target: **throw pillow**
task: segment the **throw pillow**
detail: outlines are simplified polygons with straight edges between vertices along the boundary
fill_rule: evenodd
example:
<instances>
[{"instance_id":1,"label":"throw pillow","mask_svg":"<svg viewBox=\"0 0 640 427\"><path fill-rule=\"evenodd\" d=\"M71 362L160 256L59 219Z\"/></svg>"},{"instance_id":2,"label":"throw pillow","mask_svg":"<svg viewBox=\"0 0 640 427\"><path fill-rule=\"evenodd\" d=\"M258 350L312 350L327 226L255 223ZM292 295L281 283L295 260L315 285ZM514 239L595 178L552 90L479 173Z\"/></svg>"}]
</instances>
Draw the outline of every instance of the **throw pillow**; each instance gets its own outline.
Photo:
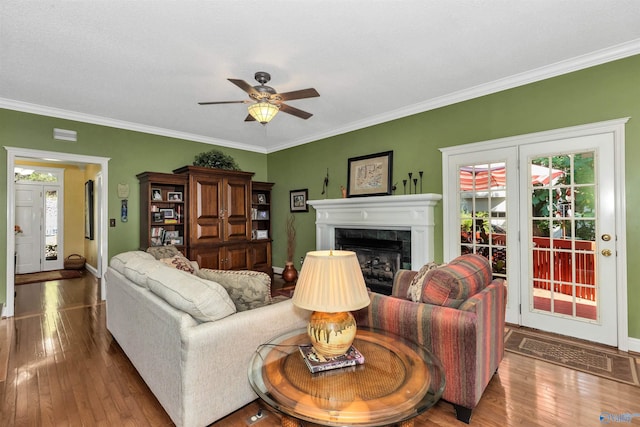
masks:
<instances>
[{"instance_id":1,"label":"throw pillow","mask_svg":"<svg viewBox=\"0 0 640 427\"><path fill-rule=\"evenodd\" d=\"M422 302L443 306L457 308L467 299L486 287L491 281L492 273L491 266L488 260L481 255L473 254L468 254L459 257L452 261L444 268L429 271L426 276L424 286L422 292Z\"/></svg>"},{"instance_id":2,"label":"throw pillow","mask_svg":"<svg viewBox=\"0 0 640 427\"><path fill-rule=\"evenodd\" d=\"M272 303L271 294L271 278L266 274L261 272L244 270L239 271L229 270L217 270L202 268L196 273L200 277L218 283L223 286L234 303L238 312L248 310Z\"/></svg>"},{"instance_id":3,"label":"throw pillow","mask_svg":"<svg viewBox=\"0 0 640 427\"><path fill-rule=\"evenodd\" d=\"M193 264L186 258L181 254L177 254L170 258L164 258L160 259L160 262L173 268L184 271L193 275L195 271Z\"/></svg>"},{"instance_id":4,"label":"throw pillow","mask_svg":"<svg viewBox=\"0 0 640 427\"><path fill-rule=\"evenodd\" d=\"M175 246L171 245L165 246L153 246L147 248L146 252L152 255L157 259L170 258L181 253Z\"/></svg>"},{"instance_id":5,"label":"throw pillow","mask_svg":"<svg viewBox=\"0 0 640 427\"><path fill-rule=\"evenodd\" d=\"M160 268L163 265L153 258L149 259L140 257L131 260L125 265L123 273L125 277L141 287L148 288L147 281L147 276L150 271Z\"/></svg>"},{"instance_id":6,"label":"throw pillow","mask_svg":"<svg viewBox=\"0 0 640 427\"><path fill-rule=\"evenodd\" d=\"M186 312L196 319L202 322L214 321L228 316L236 312L235 306L222 286L216 283L202 279L179 270L160 265L162 267L148 273L147 282L149 290L177 309Z\"/></svg>"},{"instance_id":7,"label":"throw pillow","mask_svg":"<svg viewBox=\"0 0 640 427\"><path fill-rule=\"evenodd\" d=\"M407 292L407 298L414 302L421 302L423 286L428 272L442 266L447 264L438 264L434 262L430 262L421 267L410 283Z\"/></svg>"},{"instance_id":8,"label":"throw pillow","mask_svg":"<svg viewBox=\"0 0 640 427\"><path fill-rule=\"evenodd\" d=\"M153 260L154 258L149 254L142 251L128 251L116 255L111 258L110 262L110 266L122 274L124 274L124 266L130 261L134 259L148 259Z\"/></svg>"}]
</instances>

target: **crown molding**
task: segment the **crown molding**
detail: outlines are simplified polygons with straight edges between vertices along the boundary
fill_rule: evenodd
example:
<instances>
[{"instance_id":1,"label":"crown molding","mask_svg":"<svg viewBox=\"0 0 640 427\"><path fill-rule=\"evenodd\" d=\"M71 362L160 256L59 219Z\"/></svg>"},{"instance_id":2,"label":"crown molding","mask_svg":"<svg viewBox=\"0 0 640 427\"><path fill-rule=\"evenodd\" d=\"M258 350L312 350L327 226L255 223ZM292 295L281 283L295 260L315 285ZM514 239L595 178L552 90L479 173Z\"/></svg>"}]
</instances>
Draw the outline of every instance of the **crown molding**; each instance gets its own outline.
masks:
<instances>
[{"instance_id":1,"label":"crown molding","mask_svg":"<svg viewBox=\"0 0 640 427\"><path fill-rule=\"evenodd\" d=\"M0 108L35 114L69 120L115 128L168 137L203 143L265 154L267 153L266 149L262 147L251 145L189 133L183 132L131 122L119 120L51 107L3 98L0 98Z\"/></svg>"},{"instance_id":2,"label":"crown molding","mask_svg":"<svg viewBox=\"0 0 640 427\"><path fill-rule=\"evenodd\" d=\"M351 123L330 132L317 134L272 148L268 152L273 152L318 140L346 133L450 105L547 79L603 64L635 55L640 54L640 38L628 42L532 70L442 96Z\"/></svg>"}]
</instances>

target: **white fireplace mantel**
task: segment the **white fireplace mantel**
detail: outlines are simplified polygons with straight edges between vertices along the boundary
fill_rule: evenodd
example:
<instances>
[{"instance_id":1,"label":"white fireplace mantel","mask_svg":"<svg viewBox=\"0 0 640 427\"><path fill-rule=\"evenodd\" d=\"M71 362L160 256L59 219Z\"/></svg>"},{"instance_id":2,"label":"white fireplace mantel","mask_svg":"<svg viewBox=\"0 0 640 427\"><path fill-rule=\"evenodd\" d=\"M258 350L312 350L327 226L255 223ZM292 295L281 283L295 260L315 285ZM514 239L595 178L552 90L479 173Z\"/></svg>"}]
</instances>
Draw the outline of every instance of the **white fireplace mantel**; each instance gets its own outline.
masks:
<instances>
[{"instance_id":1,"label":"white fireplace mantel","mask_svg":"<svg viewBox=\"0 0 640 427\"><path fill-rule=\"evenodd\" d=\"M422 194L352 198L313 200L308 202L316 211L316 250L335 249L335 228L351 228L397 230L411 230L411 259L412 269L418 269L423 265L434 260L434 209L437 203L443 198L440 194Z\"/></svg>"}]
</instances>

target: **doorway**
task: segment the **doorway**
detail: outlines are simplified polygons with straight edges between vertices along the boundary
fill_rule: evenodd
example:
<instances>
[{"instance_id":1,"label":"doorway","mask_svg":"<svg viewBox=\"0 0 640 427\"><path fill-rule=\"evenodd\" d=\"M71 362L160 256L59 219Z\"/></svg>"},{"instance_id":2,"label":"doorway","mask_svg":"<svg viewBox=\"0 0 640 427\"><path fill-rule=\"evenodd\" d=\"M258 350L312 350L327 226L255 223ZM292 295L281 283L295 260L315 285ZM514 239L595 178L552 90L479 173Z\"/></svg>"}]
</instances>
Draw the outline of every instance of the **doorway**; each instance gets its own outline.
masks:
<instances>
[{"instance_id":1,"label":"doorway","mask_svg":"<svg viewBox=\"0 0 640 427\"><path fill-rule=\"evenodd\" d=\"M15 167L15 262L16 274L20 274L44 271L58 270L63 268L64 241L64 169L54 168L37 168Z\"/></svg>"},{"instance_id":2,"label":"doorway","mask_svg":"<svg viewBox=\"0 0 640 427\"><path fill-rule=\"evenodd\" d=\"M491 260L495 276L505 278L508 286L507 322L619 347L622 351L627 349L626 260L624 250L625 233L624 210L619 208L624 198L624 127L625 119L443 149L445 252L445 261L466 252L480 253Z\"/></svg>"},{"instance_id":3,"label":"doorway","mask_svg":"<svg viewBox=\"0 0 640 427\"><path fill-rule=\"evenodd\" d=\"M45 159L50 161L67 162L82 164L94 164L101 170L96 178L99 184L95 190L95 201L97 213L97 218L95 234L97 259L95 271L90 270L96 277L101 278L107 266L108 242L107 236L108 200L108 158L92 156L10 147L4 147L7 151L7 244L6 271L6 303L1 314L4 318L14 316L14 305L15 301L14 294L15 285L14 278L16 261L14 256L16 240L14 226L16 222L15 209L16 205L14 171L16 158ZM101 295L104 300L106 293L104 280L101 280ZM58 257L63 257L59 253Z\"/></svg>"}]
</instances>

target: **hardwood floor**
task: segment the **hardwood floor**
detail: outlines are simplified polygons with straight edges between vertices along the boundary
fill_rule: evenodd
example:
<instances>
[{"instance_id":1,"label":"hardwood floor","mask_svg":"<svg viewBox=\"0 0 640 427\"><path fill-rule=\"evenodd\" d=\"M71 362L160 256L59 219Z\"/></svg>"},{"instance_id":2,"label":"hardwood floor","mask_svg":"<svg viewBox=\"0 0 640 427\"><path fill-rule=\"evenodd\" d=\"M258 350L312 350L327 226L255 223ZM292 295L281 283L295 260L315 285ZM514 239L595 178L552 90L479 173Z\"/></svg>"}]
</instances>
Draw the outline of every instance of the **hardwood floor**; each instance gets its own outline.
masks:
<instances>
[{"instance_id":1,"label":"hardwood floor","mask_svg":"<svg viewBox=\"0 0 640 427\"><path fill-rule=\"evenodd\" d=\"M105 322L105 304L100 300L98 281L88 273L82 278L16 286L16 314L14 318L0 320L0 357L4 353L9 355L5 380L0 360L0 426L47 426L52 425L117 426L169 426L174 425L106 329ZM630 425L640 425L640 388L615 382L507 352L498 373L492 380L472 416L471 426L595 426L601 424L600 414L609 413L617 416L631 414ZM416 418L416 426L434 426L465 425L456 420L452 405L440 401L434 408ZM212 425L218 427L246 426L249 418L262 406L256 401ZM263 419L253 424L257 427L273 427L281 425L277 414L267 411ZM612 419L610 424L620 423Z\"/></svg>"}]
</instances>

